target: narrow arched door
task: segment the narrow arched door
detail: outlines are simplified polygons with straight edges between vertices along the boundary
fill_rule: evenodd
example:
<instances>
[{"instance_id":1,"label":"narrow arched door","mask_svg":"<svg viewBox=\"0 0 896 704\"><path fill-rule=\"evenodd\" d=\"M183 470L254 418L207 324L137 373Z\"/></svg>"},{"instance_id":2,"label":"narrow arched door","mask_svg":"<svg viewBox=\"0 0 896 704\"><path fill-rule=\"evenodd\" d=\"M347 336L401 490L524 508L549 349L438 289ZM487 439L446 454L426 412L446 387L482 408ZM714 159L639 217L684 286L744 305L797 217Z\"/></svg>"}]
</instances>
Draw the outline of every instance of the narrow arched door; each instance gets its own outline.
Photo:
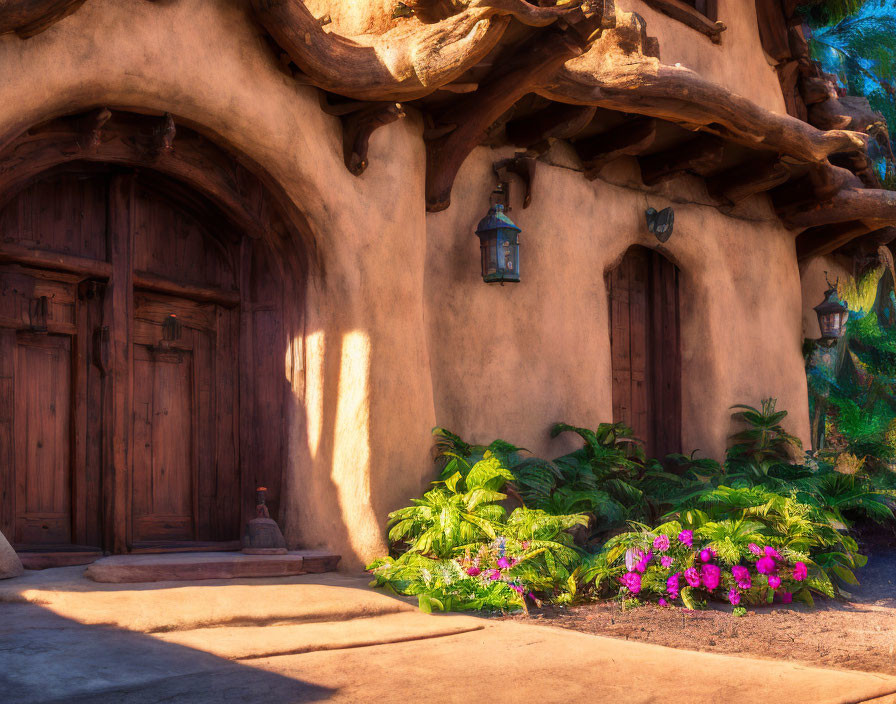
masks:
<instances>
[{"instance_id":1,"label":"narrow arched door","mask_svg":"<svg viewBox=\"0 0 896 704\"><path fill-rule=\"evenodd\" d=\"M640 246L633 246L626 253L621 263L606 276L610 308L610 331L612 367L613 421L625 423L633 429L636 437L642 441L649 456L660 457L681 451L681 368L679 272L675 265L657 252Z\"/></svg>"}]
</instances>

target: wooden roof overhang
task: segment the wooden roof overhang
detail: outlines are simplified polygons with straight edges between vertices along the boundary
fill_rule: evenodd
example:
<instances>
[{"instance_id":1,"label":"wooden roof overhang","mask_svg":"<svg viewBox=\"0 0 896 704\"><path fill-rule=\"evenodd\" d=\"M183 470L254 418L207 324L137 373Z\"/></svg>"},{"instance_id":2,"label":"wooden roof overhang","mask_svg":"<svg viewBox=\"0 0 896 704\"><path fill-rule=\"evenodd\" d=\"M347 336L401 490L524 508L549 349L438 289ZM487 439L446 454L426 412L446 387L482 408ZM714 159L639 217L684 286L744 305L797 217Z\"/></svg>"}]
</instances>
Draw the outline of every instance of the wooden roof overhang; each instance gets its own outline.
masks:
<instances>
[{"instance_id":1,"label":"wooden roof overhang","mask_svg":"<svg viewBox=\"0 0 896 704\"><path fill-rule=\"evenodd\" d=\"M539 158L555 140L568 140L580 158L584 175L594 179L605 165L624 156L637 158L645 184L652 185L686 172L707 178L709 190L721 208L767 191L784 223L799 234L797 244L800 257L829 253L870 232L876 240L885 240L896 221L894 193L873 187L867 172L867 133L841 128L859 122L851 119L821 129L796 116L772 112L682 66L662 64L659 44L638 14L619 11L612 0L545 0L537 5L523 0L404 0L400 11L371 20L368 34L341 35L327 16L315 17L302 0L247 0L270 37L285 69L296 81L321 89L321 109L342 119L345 165L357 176L367 167L369 138L375 129L403 117L410 108L424 114L427 152L426 205L431 212L448 208L453 181L463 161L476 146L511 144L521 151L509 166L529 180ZM724 24L707 23L697 41L724 41ZM687 6L678 0L650 0L651 5L673 16ZM41 2L64 6L68 0L6 0L24 6ZM761 26L765 0L757 0ZM767 48L768 31L760 33Z\"/></svg>"}]
</instances>

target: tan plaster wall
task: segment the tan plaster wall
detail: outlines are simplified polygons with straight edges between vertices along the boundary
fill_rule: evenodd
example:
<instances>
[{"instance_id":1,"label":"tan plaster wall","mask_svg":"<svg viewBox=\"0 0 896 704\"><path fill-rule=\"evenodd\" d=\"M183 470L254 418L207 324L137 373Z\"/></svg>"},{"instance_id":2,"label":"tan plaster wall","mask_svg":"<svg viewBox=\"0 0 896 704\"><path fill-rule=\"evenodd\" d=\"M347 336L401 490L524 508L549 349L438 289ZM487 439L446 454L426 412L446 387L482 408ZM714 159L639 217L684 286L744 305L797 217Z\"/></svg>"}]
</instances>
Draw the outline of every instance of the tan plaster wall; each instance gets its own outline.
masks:
<instances>
[{"instance_id":1,"label":"tan plaster wall","mask_svg":"<svg viewBox=\"0 0 896 704\"><path fill-rule=\"evenodd\" d=\"M296 395L287 423L291 442L283 520L289 541L339 550L351 568L383 551L385 514L422 488L429 468L430 431L435 422L423 319L422 297L425 231L422 184L423 154L420 125L411 118L378 131L371 142L371 166L361 179L351 176L342 164L340 123L320 111L315 91L298 85L277 70L273 55L241 4L226 0L180 0L170 4L130 0L91 0L75 13L33 39L0 36L0 144L30 126L54 116L102 105L146 111L168 111L218 138L264 166L308 217L319 264L311 272L307 299L294 303L304 308L305 329L293 331L298 342L283 354ZM303 365L290 359L303 334L307 337Z\"/></svg>"},{"instance_id":2,"label":"tan plaster wall","mask_svg":"<svg viewBox=\"0 0 896 704\"><path fill-rule=\"evenodd\" d=\"M316 93L278 71L273 55L241 3L224 0L181 0L171 3L93 0L34 39L0 36L0 144L49 117L99 106L154 112L167 111L262 165L307 216L314 249L306 298L295 301L293 342L284 353L284 372L295 393L286 422L290 443L282 521L290 543L333 548L343 553L345 567L356 567L385 550L385 514L418 494L431 477L430 430L438 422L479 441L501 436L547 454L564 450L573 440L550 441L546 431L558 419L589 426L610 418L610 369L604 272L632 243L652 244L643 224L644 196L625 162L604 180L589 183L567 166L540 167L532 208L511 213L523 229L523 284L489 288L478 279L478 247L471 230L486 210L494 152L479 148L461 169L450 210L427 216L424 211L422 126L414 116L376 131L371 142L369 170L356 179L342 165L340 123L319 110ZM683 270L684 446L719 455L729 430L727 406L776 394L791 412L794 432L806 435L805 383L799 354L801 297L792 240L759 200L746 215L755 221L725 217L701 202L706 195L680 181L665 188L676 200L677 226L666 252ZM658 209L673 202L661 194L648 199ZM683 27L689 42L705 42Z\"/></svg>"},{"instance_id":3,"label":"tan plaster wall","mask_svg":"<svg viewBox=\"0 0 896 704\"><path fill-rule=\"evenodd\" d=\"M449 211L428 215L427 311L436 413L439 423L480 443L499 437L552 457L575 445L575 438L549 439L549 427L559 421L590 427L612 419L608 308L604 275L633 243L659 249L681 269L681 312L683 369L683 447L713 456L722 457L731 428L729 407L736 403L758 404L763 397L775 396L790 413L790 429L805 439L808 433L807 391L801 353L801 291L792 235L781 227L764 200L756 199L741 211L739 218L726 217L710 205L700 182L675 181L648 195L639 181L634 163L621 163L601 180L590 182L566 166L538 166L532 206L524 210L516 197L510 216L521 229L521 284L493 286L481 282L475 225L488 209L488 195L494 184L491 163L500 155L481 147L466 161L458 177ZM674 236L661 246L646 229L644 211L648 204L658 209L673 205L676 216Z\"/></svg>"},{"instance_id":4,"label":"tan plaster wall","mask_svg":"<svg viewBox=\"0 0 896 704\"><path fill-rule=\"evenodd\" d=\"M721 85L738 94L749 98L763 107L778 113L787 113L777 74L761 46L755 4L752 0L719 0L719 19L727 26L718 45L699 32L653 9L641 0L616 0L617 8L638 13L646 20L648 35L658 37L660 44L660 59L665 64L672 65L678 63L695 71L705 78Z\"/></svg>"}]
</instances>

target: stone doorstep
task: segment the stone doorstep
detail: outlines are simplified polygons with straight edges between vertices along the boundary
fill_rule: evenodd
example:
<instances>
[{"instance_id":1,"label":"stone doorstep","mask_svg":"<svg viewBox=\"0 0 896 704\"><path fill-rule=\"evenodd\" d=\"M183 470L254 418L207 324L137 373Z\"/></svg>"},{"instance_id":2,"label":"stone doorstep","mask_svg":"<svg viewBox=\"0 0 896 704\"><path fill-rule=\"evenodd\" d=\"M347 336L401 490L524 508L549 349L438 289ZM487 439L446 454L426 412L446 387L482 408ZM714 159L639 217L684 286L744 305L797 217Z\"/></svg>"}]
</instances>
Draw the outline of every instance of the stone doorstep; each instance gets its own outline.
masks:
<instances>
[{"instance_id":1,"label":"stone doorstep","mask_svg":"<svg viewBox=\"0 0 896 704\"><path fill-rule=\"evenodd\" d=\"M136 555L116 555L98 559L85 569L85 576L97 582L114 583L135 583L165 581L179 581L257 577L277 577L334 571L341 557L325 551L313 550L300 550L278 555L251 555L235 552L170 553Z\"/></svg>"}]
</instances>

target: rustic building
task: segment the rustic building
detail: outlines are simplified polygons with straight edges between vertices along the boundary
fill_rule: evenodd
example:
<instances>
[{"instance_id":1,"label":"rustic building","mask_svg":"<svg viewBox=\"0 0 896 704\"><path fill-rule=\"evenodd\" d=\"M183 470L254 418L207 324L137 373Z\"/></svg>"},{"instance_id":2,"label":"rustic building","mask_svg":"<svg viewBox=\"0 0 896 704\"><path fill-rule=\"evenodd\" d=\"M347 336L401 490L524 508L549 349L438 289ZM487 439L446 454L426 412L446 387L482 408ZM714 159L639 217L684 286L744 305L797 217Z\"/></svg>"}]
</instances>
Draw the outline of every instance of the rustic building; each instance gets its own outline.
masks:
<instances>
[{"instance_id":1,"label":"rustic building","mask_svg":"<svg viewBox=\"0 0 896 704\"><path fill-rule=\"evenodd\" d=\"M384 517L430 481L430 429L439 424L478 441L500 436L540 452L559 451L547 431L556 420L588 426L613 418L631 423L653 452L724 450L730 405L775 395L791 413L793 433L809 435L803 354L804 310L821 301L825 270L889 242L896 195L880 189L866 154L870 118L809 60L794 0L598 0L532 3L512 0L5 0L0 13L0 530L21 551L72 554L228 547L253 509L253 489L262 483L290 545L330 548L354 567L384 550ZM476 225L499 200L520 232L520 283L483 283ZM652 229L646 209L674 211L674 230Z\"/></svg>"}]
</instances>

